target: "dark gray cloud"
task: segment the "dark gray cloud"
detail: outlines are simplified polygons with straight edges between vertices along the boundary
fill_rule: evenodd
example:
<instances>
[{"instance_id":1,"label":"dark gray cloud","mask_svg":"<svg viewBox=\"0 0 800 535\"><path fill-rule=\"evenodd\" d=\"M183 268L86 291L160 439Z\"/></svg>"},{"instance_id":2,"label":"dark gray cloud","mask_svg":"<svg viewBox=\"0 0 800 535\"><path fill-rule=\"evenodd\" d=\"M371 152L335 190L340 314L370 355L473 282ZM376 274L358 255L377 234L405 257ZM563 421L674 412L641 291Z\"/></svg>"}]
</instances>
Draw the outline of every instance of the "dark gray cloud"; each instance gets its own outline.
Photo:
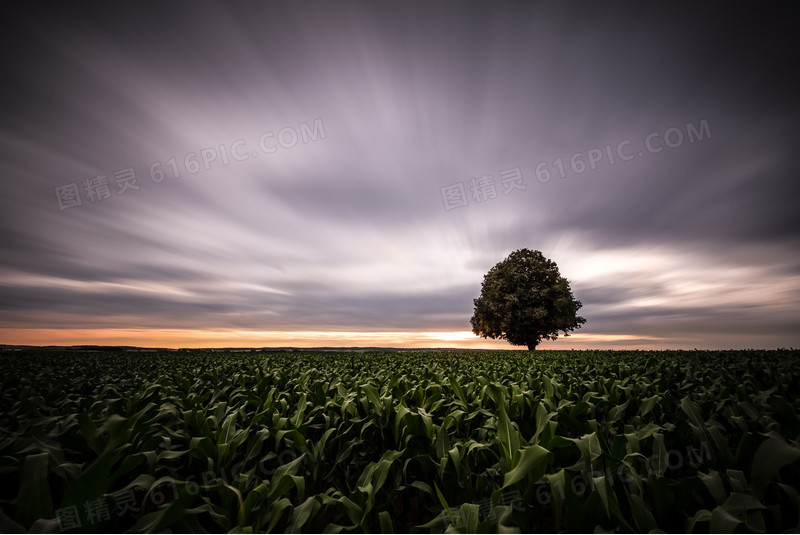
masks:
<instances>
[{"instance_id":1,"label":"dark gray cloud","mask_svg":"<svg viewBox=\"0 0 800 535\"><path fill-rule=\"evenodd\" d=\"M89 10L29 7L2 23L4 85L0 91L3 190L0 196L0 325L1 329L68 328L230 329L323 331L466 330L483 273L515 248L534 247L557 261L585 308L584 344L614 344L614 334L631 346L646 340L668 347L712 347L797 344L800 270L796 175L798 86L790 68L799 59L788 7L775 4L758 11L732 5L623 6L556 6L441 2L434 4L255 5L169 4L155 10L138 6L94 6ZM441 187L462 183L469 205L446 210ZM495 180L496 197L477 201L468 181L486 175ZM55 188L75 183L82 205L60 210ZM109 179L108 198L91 200L83 181L99 175ZM526 188L504 192L500 172L518 167ZM114 174L132 168L138 189L121 192Z\"/></svg>"}]
</instances>

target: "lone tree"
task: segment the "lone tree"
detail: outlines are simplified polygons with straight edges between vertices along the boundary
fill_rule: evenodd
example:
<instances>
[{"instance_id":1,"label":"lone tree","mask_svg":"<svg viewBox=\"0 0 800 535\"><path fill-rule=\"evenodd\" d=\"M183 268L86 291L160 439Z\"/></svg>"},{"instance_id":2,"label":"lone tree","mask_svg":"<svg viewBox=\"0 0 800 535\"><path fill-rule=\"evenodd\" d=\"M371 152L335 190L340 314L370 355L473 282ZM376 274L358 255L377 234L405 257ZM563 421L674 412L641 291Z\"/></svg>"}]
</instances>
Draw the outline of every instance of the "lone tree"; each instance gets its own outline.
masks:
<instances>
[{"instance_id":1,"label":"lone tree","mask_svg":"<svg viewBox=\"0 0 800 535\"><path fill-rule=\"evenodd\" d=\"M474 300L475 309L471 322L475 334L487 338L505 339L513 345L525 345L533 351L542 339L555 340L561 331L567 337L568 332L580 327L586 320L576 314L583 304L574 299L567 279L561 277L557 265L537 251L521 249L512 253L504 260L495 265L484 277L480 297Z\"/></svg>"}]
</instances>

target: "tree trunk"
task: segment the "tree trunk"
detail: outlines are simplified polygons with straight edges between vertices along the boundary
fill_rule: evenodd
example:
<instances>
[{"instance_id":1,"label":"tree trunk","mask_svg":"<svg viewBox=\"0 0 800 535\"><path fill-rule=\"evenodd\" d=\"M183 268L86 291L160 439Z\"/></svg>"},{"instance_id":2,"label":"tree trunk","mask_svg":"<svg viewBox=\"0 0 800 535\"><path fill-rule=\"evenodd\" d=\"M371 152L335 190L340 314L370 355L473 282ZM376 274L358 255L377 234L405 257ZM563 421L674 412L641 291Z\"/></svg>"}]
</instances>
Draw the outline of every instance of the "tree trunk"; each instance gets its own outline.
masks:
<instances>
[{"instance_id":1,"label":"tree trunk","mask_svg":"<svg viewBox=\"0 0 800 535\"><path fill-rule=\"evenodd\" d=\"M538 345L538 342L532 342L534 343L529 343L527 344L528 348L529 351L533 351L535 350L537 345Z\"/></svg>"}]
</instances>

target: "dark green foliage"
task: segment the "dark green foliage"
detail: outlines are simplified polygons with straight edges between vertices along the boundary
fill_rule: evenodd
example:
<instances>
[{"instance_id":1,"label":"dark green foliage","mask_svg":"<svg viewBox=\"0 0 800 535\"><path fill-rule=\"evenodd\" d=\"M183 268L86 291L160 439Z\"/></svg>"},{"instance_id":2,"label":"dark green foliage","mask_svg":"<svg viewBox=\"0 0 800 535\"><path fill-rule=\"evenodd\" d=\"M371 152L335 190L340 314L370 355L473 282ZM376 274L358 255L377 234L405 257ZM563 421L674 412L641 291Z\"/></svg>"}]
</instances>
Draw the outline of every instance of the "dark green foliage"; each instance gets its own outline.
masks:
<instances>
[{"instance_id":1,"label":"dark green foliage","mask_svg":"<svg viewBox=\"0 0 800 535\"><path fill-rule=\"evenodd\" d=\"M409 352L389 353L166 353L162 354L21 352L0 355L0 531L189 532L397 532L598 531L737 532L798 530L800 501L800 355L795 351L685 352ZM82 527L70 527L63 512L74 506Z\"/></svg>"},{"instance_id":2,"label":"dark green foliage","mask_svg":"<svg viewBox=\"0 0 800 535\"><path fill-rule=\"evenodd\" d=\"M474 300L475 309L471 322L474 333L483 337L505 339L513 345L524 345L534 350L542 339L556 340L560 332L567 336L570 331L580 327L586 320L576 314L582 305L574 299L567 279L561 276L555 263L543 256L541 252L522 249L512 253L504 260L493 267L484 278L480 297Z\"/></svg>"}]
</instances>

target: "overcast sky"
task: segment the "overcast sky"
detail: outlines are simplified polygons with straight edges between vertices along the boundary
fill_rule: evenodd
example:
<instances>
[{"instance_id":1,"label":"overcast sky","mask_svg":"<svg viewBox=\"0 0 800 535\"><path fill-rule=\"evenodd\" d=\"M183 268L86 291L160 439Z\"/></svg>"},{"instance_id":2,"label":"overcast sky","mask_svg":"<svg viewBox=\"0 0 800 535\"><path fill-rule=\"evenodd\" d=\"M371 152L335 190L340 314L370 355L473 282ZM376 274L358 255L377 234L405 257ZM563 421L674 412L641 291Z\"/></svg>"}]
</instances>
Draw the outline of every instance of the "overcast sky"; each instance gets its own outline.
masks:
<instances>
[{"instance_id":1,"label":"overcast sky","mask_svg":"<svg viewBox=\"0 0 800 535\"><path fill-rule=\"evenodd\" d=\"M559 265L589 321L572 336L541 347L741 348L800 346L800 268L798 83L791 80L799 60L794 18L773 3L762 14L724 4L679 9L667 4L613 6L439 3L203 4L104 6L83 14L56 7L6 17L2 24L0 255L0 343L126 343L138 345L375 345L498 347L470 334L469 318L485 272L517 248L539 249Z\"/></svg>"}]
</instances>

